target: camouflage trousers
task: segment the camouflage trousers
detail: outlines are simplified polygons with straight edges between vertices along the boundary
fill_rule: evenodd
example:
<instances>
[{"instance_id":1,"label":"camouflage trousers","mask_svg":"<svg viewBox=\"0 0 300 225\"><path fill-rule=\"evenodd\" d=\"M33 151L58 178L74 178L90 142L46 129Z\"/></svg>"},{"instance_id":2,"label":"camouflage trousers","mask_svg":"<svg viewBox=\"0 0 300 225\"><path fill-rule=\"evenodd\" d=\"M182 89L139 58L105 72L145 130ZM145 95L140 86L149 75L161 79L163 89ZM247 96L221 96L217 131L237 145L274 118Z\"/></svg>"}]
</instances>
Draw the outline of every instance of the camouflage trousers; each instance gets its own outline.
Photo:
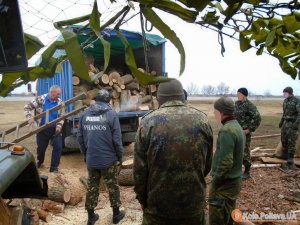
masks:
<instances>
[{"instance_id":1,"label":"camouflage trousers","mask_svg":"<svg viewBox=\"0 0 300 225\"><path fill-rule=\"evenodd\" d=\"M215 187L211 186L209 192L209 224L212 225L229 225L234 224L234 222L231 216L232 211L235 209L236 201L236 200L241 189L241 185L242 183L240 178L235 181L227 182L222 182L222 184L218 185Z\"/></svg>"},{"instance_id":2,"label":"camouflage trousers","mask_svg":"<svg viewBox=\"0 0 300 225\"><path fill-rule=\"evenodd\" d=\"M158 216L146 213L143 214L143 220L142 225L205 225L205 218L204 209L200 214L189 218L175 219L158 217Z\"/></svg>"},{"instance_id":3,"label":"camouflage trousers","mask_svg":"<svg viewBox=\"0 0 300 225\"><path fill-rule=\"evenodd\" d=\"M88 170L88 186L86 196L85 208L88 209L94 209L97 205L98 203L99 193L100 179L102 175L104 180L104 181L108 189L111 207L113 208L120 207L121 204L120 199L120 192L117 180L118 172L118 166L116 165L112 165L112 166L106 169L99 169L87 168Z\"/></svg>"},{"instance_id":4,"label":"camouflage trousers","mask_svg":"<svg viewBox=\"0 0 300 225\"><path fill-rule=\"evenodd\" d=\"M246 136L246 140L245 145L243 159L243 165L245 166L249 165L247 166L251 166L251 157L250 148L251 138L251 134L247 134Z\"/></svg>"},{"instance_id":5,"label":"camouflage trousers","mask_svg":"<svg viewBox=\"0 0 300 225\"><path fill-rule=\"evenodd\" d=\"M295 122L284 121L283 125L281 129L281 140L283 148L283 151L287 151L288 154L294 155L296 150L296 143L298 136L298 131L292 128L294 123Z\"/></svg>"}]
</instances>

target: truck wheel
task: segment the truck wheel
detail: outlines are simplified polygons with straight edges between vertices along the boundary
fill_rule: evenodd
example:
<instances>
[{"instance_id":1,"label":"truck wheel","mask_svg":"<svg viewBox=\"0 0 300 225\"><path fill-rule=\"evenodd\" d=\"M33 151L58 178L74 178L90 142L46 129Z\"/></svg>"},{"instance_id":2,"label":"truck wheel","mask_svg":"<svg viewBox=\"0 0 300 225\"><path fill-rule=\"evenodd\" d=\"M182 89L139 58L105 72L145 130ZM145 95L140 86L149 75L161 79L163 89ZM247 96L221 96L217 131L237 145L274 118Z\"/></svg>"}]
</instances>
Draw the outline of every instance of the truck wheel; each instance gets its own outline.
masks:
<instances>
[{"instance_id":1,"label":"truck wheel","mask_svg":"<svg viewBox=\"0 0 300 225\"><path fill-rule=\"evenodd\" d=\"M80 150L80 147L78 142L76 138L76 136L72 135L65 137L64 142L64 147L62 151L63 155L65 153L75 152Z\"/></svg>"}]
</instances>

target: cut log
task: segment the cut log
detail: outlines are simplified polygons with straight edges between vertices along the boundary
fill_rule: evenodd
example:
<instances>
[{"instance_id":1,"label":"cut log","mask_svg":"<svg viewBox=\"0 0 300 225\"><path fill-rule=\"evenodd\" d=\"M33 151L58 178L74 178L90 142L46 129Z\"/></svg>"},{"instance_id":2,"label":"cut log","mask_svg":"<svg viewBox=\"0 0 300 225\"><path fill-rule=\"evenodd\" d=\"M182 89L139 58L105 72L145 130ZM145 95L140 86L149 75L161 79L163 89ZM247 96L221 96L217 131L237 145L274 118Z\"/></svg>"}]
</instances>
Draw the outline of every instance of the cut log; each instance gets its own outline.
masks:
<instances>
[{"instance_id":1,"label":"cut log","mask_svg":"<svg viewBox=\"0 0 300 225\"><path fill-rule=\"evenodd\" d=\"M109 76L107 74L103 74L99 79L100 83L105 84L109 84Z\"/></svg>"},{"instance_id":2,"label":"cut log","mask_svg":"<svg viewBox=\"0 0 300 225\"><path fill-rule=\"evenodd\" d=\"M132 186L134 185L133 170L131 169L121 169L118 179L120 185L127 186Z\"/></svg>"},{"instance_id":3,"label":"cut log","mask_svg":"<svg viewBox=\"0 0 300 225\"><path fill-rule=\"evenodd\" d=\"M71 197L69 202L67 203L70 205L74 206L81 202L83 198L83 194L82 190L81 190L77 188L72 188L71 193Z\"/></svg>"},{"instance_id":4,"label":"cut log","mask_svg":"<svg viewBox=\"0 0 300 225\"><path fill-rule=\"evenodd\" d=\"M123 84L121 85L119 85L121 89L122 90L123 90L127 87Z\"/></svg>"},{"instance_id":5,"label":"cut log","mask_svg":"<svg viewBox=\"0 0 300 225\"><path fill-rule=\"evenodd\" d=\"M266 163L270 163L274 164L275 162L275 164L279 163L283 164L281 163L286 163L286 160L276 158L266 157L261 157L262 162ZM294 161L295 165L300 166L300 160L299 158L295 158Z\"/></svg>"},{"instance_id":6,"label":"cut log","mask_svg":"<svg viewBox=\"0 0 300 225\"><path fill-rule=\"evenodd\" d=\"M39 222L39 218L38 214L36 210L31 210L30 215L31 220L30 223L32 225L39 225L40 223Z\"/></svg>"},{"instance_id":7,"label":"cut log","mask_svg":"<svg viewBox=\"0 0 300 225\"><path fill-rule=\"evenodd\" d=\"M99 89L97 88L90 90L86 92L86 98L90 100L91 100L95 99L96 95L99 93Z\"/></svg>"},{"instance_id":8,"label":"cut log","mask_svg":"<svg viewBox=\"0 0 300 225\"><path fill-rule=\"evenodd\" d=\"M143 104L143 103L150 102L152 98L151 97L150 95L146 95L145 97L140 98L140 103Z\"/></svg>"},{"instance_id":9,"label":"cut log","mask_svg":"<svg viewBox=\"0 0 300 225\"><path fill-rule=\"evenodd\" d=\"M273 153L267 153L261 152L263 153L255 153L251 154L251 158L255 158L266 157L271 157L275 154Z\"/></svg>"},{"instance_id":10,"label":"cut log","mask_svg":"<svg viewBox=\"0 0 300 225\"><path fill-rule=\"evenodd\" d=\"M81 84L77 86L73 86L73 90L74 96L76 96L82 93L86 93L87 91L91 90L91 86L87 84Z\"/></svg>"},{"instance_id":11,"label":"cut log","mask_svg":"<svg viewBox=\"0 0 300 225\"><path fill-rule=\"evenodd\" d=\"M48 191L48 198L53 201L64 203L68 203L70 200L71 194L70 189L65 188L61 186L53 186L55 187L51 187Z\"/></svg>"},{"instance_id":12,"label":"cut log","mask_svg":"<svg viewBox=\"0 0 300 225\"><path fill-rule=\"evenodd\" d=\"M159 103L156 97L152 97L152 109L154 110L159 108Z\"/></svg>"},{"instance_id":13,"label":"cut log","mask_svg":"<svg viewBox=\"0 0 300 225\"><path fill-rule=\"evenodd\" d=\"M127 74L121 77L123 81L123 85L124 83L125 85L132 82L134 78L133 77L131 74Z\"/></svg>"},{"instance_id":14,"label":"cut log","mask_svg":"<svg viewBox=\"0 0 300 225\"><path fill-rule=\"evenodd\" d=\"M87 179L87 178L83 176L82 175L79 179L82 184L83 184L86 189L88 188Z\"/></svg>"},{"instance_id":15,"label":"cut log","mask_svg":"<svg viewBox=\"0 0 300 225\"><path fill-rule=\"evenodd\" d=\"M138 70L144 73L145 73L145 70L142 68L138 68Z\"/></svg>"},{"instance_id":16,"label":"cut log","mask_svg":"<svg viewBox=\"0 0 300 225\"><path fill-rule=\"evenodd\" d=\"M138 109L142 111L146 111L150 110L149 104L141 104L143 105L139 105Z\"/></svg>"},{"instance_id":17,"label":"cut log","mask_svg":"<svg viewBox=\"0 0 300 225\"><path fill-rule=\"evenodd\" d=\"M137 95L132 95L131 97L130 95L129 101L131 105L136 105L137 106L139 102L139 96Z\"/></svg>"},{"instance_id":18,"label":"cut log","mask_svg":"<svg viewBox=\"0 0 300 225\"><path fill-rule=\"evenodd\" d=\"M113 86L114 82L113 84L113 81L110 80L108 84L110 85L108 86Z\"/></svg>"},{"instance_id":19,"label":"cut log","mask_svg":"<svg viewBox=\"0 0 300 225\"><path fill-rule=\"evenodd\" d=\"M82 101L82 105L91 106L89 105L95 104L95 100L85 99L83 100Z\"/></svg>"},{"instance_id":20,"label":"cut log","mask_svg":"<svg viewBox=\"0 0 300 225\"><path fill-rule=\"evenodd\" d=\"M44 221L45 222L49 222L48 213L44 210L40 208L36 209L38 215L40 219Z\"/></svg>"},{"instance_id":21,"label":"cut log","mask_svg":"<svg viewBox=\"0 0 300 225\"><path fill-rule=\"evenodd\" d=\"M112 79L112 82L115 84L117 84L117 79Z\"/></svg>"},{"instance_id":22,"label":"cut log","mask_svg":"<svg viewBox=\"0 0 300 225\"><path fill-rule=\"evenodd\" d=\"M150 85L150 92L153 93L157 91L157 86L155 85Z\"/></svg>"},{"instance_id":23,"label":"cut log","mask_svg":"<svg viewBox=\"0 0 300 225\"><path fill-rule=\"evenodd\" d=\"M132 105L128 104L126 105L122 105L122 106L120 110L120 111L125 112L130 112L137 111L138 108L137 105Z\"/></svg>"},{"instance_id":24,"label":"cut log","mask_svg":"<svg viewBox=\"0 0 300 225\"><path fill-rule=\"evenodd\" d=\"M120 112L120 100L118 99L113 99L113 107L114 109L117 113Z\"/></svg>"},{"instance_id":25,"label":"cut log","mask_svg":"<svg viewBox=\"0 0 300 225\"><path fill-rule=\"evenodd\" d=\"M120 97L121 105L127 105L129 101L131 95L130 90L122 90L121 93Z\"/></svg>"},{"instance_id":26,"label":"cut log","mask_svg":"<svg viewBox=\"0 0 300 225\"><path fill-rule=\"evenodd\" d=\"M55 214L60 213L62 213L64 211L65 205L62 203L55 202L50 200L45 200L43 203L42 208L45 210Z\"/></svg>"},{"instance_id":27,"label":"cut log","mask_svg":"<svg viewBox=\"0 0 300 225\"><path fill-rule=\"evenodd\" d=\"M260 139L264 138L277 137L282 135L280 134L273 134L269 135L265 135L257 136L252 136L251 139Z\"/></svg>"},{"instance_id":28,"label":"cut log","mask_svg":"<svg viewBox=\"0 0 300 225\"><path fill-rule=\"evenodd\" d=\"M122 165L121 168L124 169L132 169L133 167L133 159L128 159L130 160L127 160L123 162L122 161Z\"/></svg>"},{"instance_id":29,"label":"cut log","mask_svg":"<svg viewBox=\"0 0 300 225\"><path fill-rule=\"evenodd\" d=\"M124 83L123 77L119 77L117 80L117 84L120 86L125 84Z\"/></svg>"},{"instance_id":30,"label":"cut log","mask_svg":"<svg viewBox=\"0 0 300 225\"><path fill-rule=\"evenodd\" d=\"M110 73L109 75L109 79L111 82L114 78L116 81L120 78L120 74L116 71L114 71Z\"/></svg>"},{"instance_id":31,"label":"cut log","mask_svg":"<svg viewBox=\"0 0 300 225\"><path fill-rule=\"evenodd\" d=\"M72 83L75 87L76 86L80 84L80 78L76 76L72 76Z\"/></svg>"},{"instance_id":32,"label":"cut log","mask_svg":"<svg viewBox=\"0 0 300 225\"><path fill-rule=\"evenodd\" d=\"M112 90L111 93L112 98L115 99L119 99L120 97L120 93L115 90Z\"/></svg>"},{"instance_id":33,"label":"cut log","mask_svg":"<svg viewBox=\"0 0 300 225\"><path fill-rule=\"evenodd\" d=\"M101 89L105 89L109 91L111 91L113 88L110 86L102 86L98 85L98 88Z\"/></svg>"},{"instance_id":34,"label":"cut log","mask_svg":"<svg viewBox=\"0 0 300 225\"><path fill-rule=\"evenodd\" d=\"M279 167L282 165L280 164L254 164L250 166L253 168L270 168Z\"/></svg>"},{"instance_id":35,"label":"cut log","mask_svg":"<svg viewBox=\"0 0 300 225\"><path fill-rule=\"evenodd\" d=\"M113 84L113 87L117 92L121 93L122 89L116 84Z\"/></svg>"},{"instance_id":36,"label":"cut log","mask_svg":"<svg viewBox=\"0 0 300 225\"><path fill-rule=\"evenodd\" d=\"M134 90L139 90L139 84L135 82L130 82L132 83L129 83L125 85L125 89Z\"/></svg>"}]
</instances>

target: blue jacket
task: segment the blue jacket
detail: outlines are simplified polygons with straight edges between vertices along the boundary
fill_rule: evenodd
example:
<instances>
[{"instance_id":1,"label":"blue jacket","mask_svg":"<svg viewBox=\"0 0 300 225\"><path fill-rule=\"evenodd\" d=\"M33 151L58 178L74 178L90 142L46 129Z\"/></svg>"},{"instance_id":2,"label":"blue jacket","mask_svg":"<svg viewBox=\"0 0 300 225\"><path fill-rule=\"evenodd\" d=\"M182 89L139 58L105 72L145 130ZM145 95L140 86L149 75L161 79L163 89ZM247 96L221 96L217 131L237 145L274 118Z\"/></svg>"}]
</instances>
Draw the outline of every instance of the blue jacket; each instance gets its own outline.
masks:
<instances>
[{"instance_id":1,"label":"blue jacket","mask_svg":"<svg viewBox=\"0 0 300 225\"><path fill-rule=\"evenodd\" d=\"M123 154L123 150L121 130L119 121L117 113L107 104L103 102L96 102L96 104L90 106L83 114L80 118L79 123L79 130L77 134L77 139L80 145L81 152L83 153L86 158L86 162L88 167L98 169L104 169L109 167L113 165L116 161L121 160Z\"/></svg>"}]
</instances>

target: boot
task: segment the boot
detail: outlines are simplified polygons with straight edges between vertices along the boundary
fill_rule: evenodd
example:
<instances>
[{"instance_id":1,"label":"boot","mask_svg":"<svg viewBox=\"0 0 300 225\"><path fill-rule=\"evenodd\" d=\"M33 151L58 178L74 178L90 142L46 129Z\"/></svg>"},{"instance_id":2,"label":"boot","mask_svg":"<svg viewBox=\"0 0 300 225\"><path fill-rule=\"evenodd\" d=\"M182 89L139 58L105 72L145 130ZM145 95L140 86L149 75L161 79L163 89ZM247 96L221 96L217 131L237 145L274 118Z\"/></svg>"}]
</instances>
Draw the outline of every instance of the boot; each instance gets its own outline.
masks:
<instances>
[{"instance_id":1,"label":"boot","mask_svg":"<svg viewBox=\"0 0 300 225\"><path fill-rule=\"evenodd\" d=\"M250 172L251 164L246 164L245 167L244 173L242 175L242 179L247 179L251 177L250 174Z\"/></svg>"},{"instance_id":2,"label":"boot","mask_svg":"<svg viewBox=\"0 0 300 225\"><path fill-rule=\"evenodd\" d=\"M275 154L274 156L279 159L287 160L288 158L288 151L286 151L284 150L281 155L277 155Z\"/></svg>"},{"instance_id":3,"label":"boot","mask_svg":"<svg viewBox=\"0 0 300 225\"><path fill-rule=\"evenodd\" d=\"M99 215L94 212L94 209L87 209L88 213L88 220L87 225L94 225L99 218Z\"/></svg>"},{"instance_id":4,"label":"boot","mask_svg":"<svg viewBox=\"0 0 300 225\"><path fill-rule=\"evenodd\" d=\"M119 208L120 207L115 207L117 208L113 208L113 224L116 224L120 222L118 221L120 221L124 218L125 214L125 213L124 211L120 211Z\"/></svg>"},{"instance_id":5,"label":"boot","mask_svg":"<svg viewBox=\"0 0 300 225\"><path fill-rule=\"evenodd\" d=\"M292 171L296 170L296 168L294 162L294 154L288 154L288 159L286 164L282 164L281 167L282 169L289 172L294 172Z\"/></svg>"}]
</instances>

